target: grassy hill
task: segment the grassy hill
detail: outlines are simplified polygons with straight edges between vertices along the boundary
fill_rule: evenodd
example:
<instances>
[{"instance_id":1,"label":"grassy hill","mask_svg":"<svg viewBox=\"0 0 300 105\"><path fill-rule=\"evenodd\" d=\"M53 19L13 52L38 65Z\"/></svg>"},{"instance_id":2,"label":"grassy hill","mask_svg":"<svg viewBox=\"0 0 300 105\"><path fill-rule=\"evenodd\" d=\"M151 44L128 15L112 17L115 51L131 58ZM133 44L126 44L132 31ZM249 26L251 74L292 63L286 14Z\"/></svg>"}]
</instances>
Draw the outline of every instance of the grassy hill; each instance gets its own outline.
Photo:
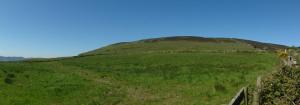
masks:
<instances>
[{"instance_id":1,"label":"grassy hill","mask_svg":"<svg viewBox=\"0 0 300 105\"><path fill-rule=\"evenodd\" d=\"M182 37L166 37L114 44L109 46L85 53L75 57L40 60L31 60L20 62L0 62L0 105L46 104L51 105L158 105L214 105L227 104L240 88L248 84L254 84L257 76L272 71L279 61L273 51L286 46L269 44L251 41L251 43L245 40L220 38ZM261 48L266 51L257 50Z\"/></svg>"},{"instance_id":2,"label":"grassy hill","mask_svg":"<svg viewBox=\"0 0 300 105\"><path fill-rule=\"evenodd\" d=\"M133 53L140 52L138 53L145 52L143 53L152 52L169 52L167 51L178 52L216 52L232 51L230 52L237 51L248 51L263 50L271 52L279 49L283 49L287 48L287 46L274 44L265 43L247 40L232 38L206 38L202 37L186 36L177 36L175 37L168 37L158 38L148 39L132 42L123 42L115 44L110 45L103 48L97 49L93 51L87 52L80 55L84 55L102 54L123 53Z\"/></svg>"}]
</instances>

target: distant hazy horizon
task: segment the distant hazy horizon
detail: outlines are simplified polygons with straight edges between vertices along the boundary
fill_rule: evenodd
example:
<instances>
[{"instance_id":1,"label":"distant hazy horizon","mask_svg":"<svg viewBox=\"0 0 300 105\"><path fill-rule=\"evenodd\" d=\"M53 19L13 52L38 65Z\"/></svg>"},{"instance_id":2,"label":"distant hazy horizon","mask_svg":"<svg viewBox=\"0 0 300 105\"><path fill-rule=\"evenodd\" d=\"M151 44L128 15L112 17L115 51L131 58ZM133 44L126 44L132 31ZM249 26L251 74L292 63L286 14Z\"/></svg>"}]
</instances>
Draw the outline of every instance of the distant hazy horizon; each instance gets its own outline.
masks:
<instances>
[{"instance_id":1,"label":"distant hazy horizon","mask_svg":"<svg viewBox=\"0 0 300 105\"><path fill-rule=\"evenodd\" d=\"M190 36L213 37L238 38L278 44L300 46L300 33L299 29L300 25L300 1L292 0L285 1L263 0L253 0L249 1L231 0L226 1L214 0L187 0L183 1L165 0L150 0L146 1L140 0L128 0L124 1L110 0L91 0L87 1L83 0L25 0L2 0L0 4L0 56L44 57L53 57L72 56L111 44L119 42L133 41L142 39L172 36L179 36L186 35Z\"/></svg>"}]
</instances>

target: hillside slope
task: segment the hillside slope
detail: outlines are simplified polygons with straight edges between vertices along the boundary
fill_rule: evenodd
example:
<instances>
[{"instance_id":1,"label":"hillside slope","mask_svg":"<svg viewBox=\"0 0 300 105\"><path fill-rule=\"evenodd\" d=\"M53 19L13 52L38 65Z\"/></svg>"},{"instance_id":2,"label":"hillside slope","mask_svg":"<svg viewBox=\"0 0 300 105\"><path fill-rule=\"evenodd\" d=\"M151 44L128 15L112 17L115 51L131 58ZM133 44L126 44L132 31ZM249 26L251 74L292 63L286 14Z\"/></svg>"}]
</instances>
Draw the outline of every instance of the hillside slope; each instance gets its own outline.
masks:
<instances>
[{"instance_id":1,"label":"hillside slope","mask_svg":"<svg viewBox=\"0 0 300 105\"><path fill-rule=\"evenodd\" d=\"M84 55L100 54L115 53L120 53L118 52L124 53L128 52L132 53L137 52L150 52L161 51L159 52L166 51L199 51L201 52L206 51L206 52L213 51L254 51L259 49L260 50L271 51L275 51L279 49L283 49L287 48L287 46L275 44L265 43L255 41L247 40L232 38L209 38L190 36L177 36L175 37L166 37L160 38L146 39L138 41L132 42L123 42L110 45L103 48L97 49L93 51L87 52L80 55Z\"/></svg>"},{"instance_id":2,"label":"hillside slope","mask_svg":"<svg viewBox=\"0 0 300 105\"><path fill-rule=\"evenodd\" d=\"M227 104L239 89L248 84L254 84L257 76L271 71L279 62L275 54L269 51L263 52L258 51L251 45L232 39L214 39L215 41L194 40L184 37L177 37L176 40L167 38L151 39L126 43L116 44L86 53L80 56L66 58L42 60L15 62L0 62L0 105L31 104L38 105L42 104L55 105L140 105L206 105L214 105Z\"/></svg>"}]
</instances>

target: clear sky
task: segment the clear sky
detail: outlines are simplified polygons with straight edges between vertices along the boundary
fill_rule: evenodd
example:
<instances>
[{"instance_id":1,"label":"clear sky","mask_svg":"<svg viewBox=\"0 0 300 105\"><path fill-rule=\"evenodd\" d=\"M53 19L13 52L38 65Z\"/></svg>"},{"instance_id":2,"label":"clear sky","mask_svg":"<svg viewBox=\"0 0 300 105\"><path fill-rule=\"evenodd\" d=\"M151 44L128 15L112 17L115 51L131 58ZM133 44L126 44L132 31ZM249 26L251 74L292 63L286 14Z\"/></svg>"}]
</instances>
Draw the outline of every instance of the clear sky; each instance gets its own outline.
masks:
<instances>
[{"instance_id":1,"label":"clear sky","mask_svg":"<svg viewBox=\"0 0 300 105\"><path fill-rule=\"evenodd\" d=\"M288 45L295 45L300 46L300 0L0 0L0 55L7 56L44 57L71 56L117 42L132 41L141 39L165 36L172 36L187 35L211 37L228 37L241 38Z\"/></svg>"}]
</instances>

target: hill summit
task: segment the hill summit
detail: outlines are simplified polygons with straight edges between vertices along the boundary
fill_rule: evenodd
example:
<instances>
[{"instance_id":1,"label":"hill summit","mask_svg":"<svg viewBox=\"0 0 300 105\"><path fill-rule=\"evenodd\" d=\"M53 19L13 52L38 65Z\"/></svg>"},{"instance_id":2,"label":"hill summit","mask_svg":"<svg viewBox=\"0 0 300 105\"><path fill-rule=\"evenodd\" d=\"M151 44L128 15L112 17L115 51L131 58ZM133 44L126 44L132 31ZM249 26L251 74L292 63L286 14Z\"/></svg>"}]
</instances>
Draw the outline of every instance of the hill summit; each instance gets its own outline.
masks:
<instances>
[{"instance_id":1,"label":"hill summit","mask_svg":"<svg viewBox=\"0 0 300 105\"><path fill-rule=\"evenodd\" d=\"M172 37L166 37L156 38L146 39L130 42L122 42L114 44L101 48L81 54L80 55L106 54L117 53L136 53L147 52L168 51L255 51L259 50L270 51L275 51L279 49L284 49L289 47L287 46L281 45L261 42L242 39L232 38L209 38L194 36L174 36Z\"/></svg>"}]
</instances>

